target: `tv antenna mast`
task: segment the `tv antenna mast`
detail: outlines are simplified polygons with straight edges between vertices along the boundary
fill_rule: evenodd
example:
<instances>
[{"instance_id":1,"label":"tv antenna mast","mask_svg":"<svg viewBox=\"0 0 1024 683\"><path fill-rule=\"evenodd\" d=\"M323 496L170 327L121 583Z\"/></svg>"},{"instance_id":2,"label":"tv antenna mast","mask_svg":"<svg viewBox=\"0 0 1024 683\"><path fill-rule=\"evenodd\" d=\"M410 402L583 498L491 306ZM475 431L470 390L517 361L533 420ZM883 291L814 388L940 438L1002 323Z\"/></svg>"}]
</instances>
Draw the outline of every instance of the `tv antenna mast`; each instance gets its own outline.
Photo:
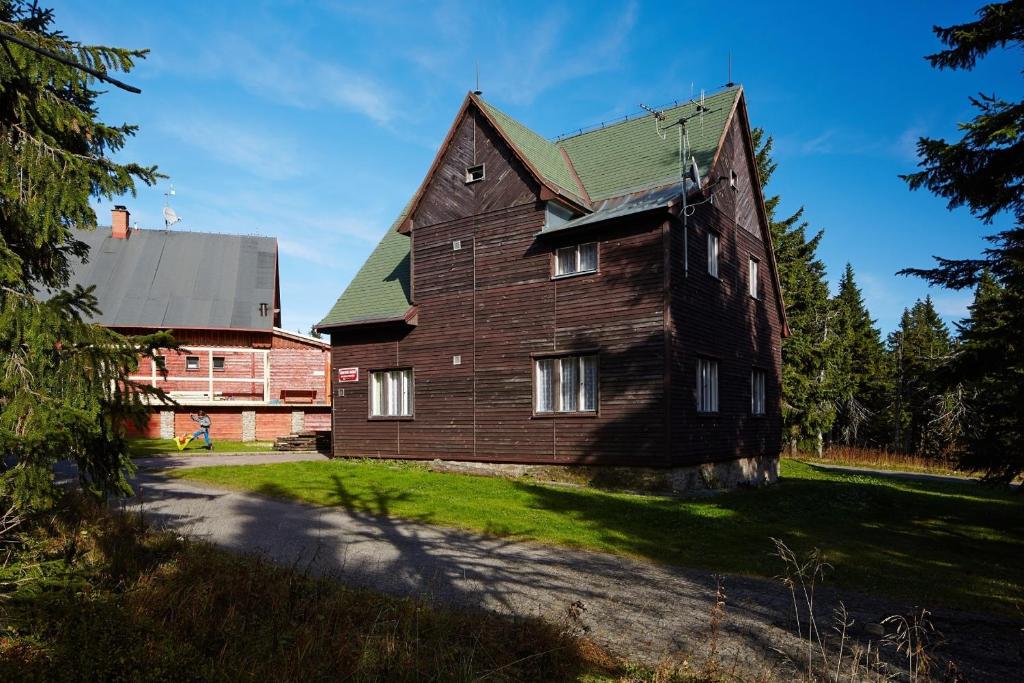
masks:
<instances>
[{"instance_id":1,"label":"tv antenna mast","mask_svg":"<svg viewBox=\"0 0 1024 683\"><path fill-rule=\"evenodd\" d=\"M705 106L704 92L702 88L700 102L692 102L695 106L693 113L681 116L677 121L666 126L662 127L662 123L668 119L664 111L658 110L643 104L638 105L643 109L653 115L658 136L663 141L667 139L668 129L674 126L678 126L678 154L682 201L681 221L683 226L684 248L684 276L688 274L688 240L687 219L689 215L689 210L687 205L689 185L700 189L702 184L700 172L695 159L690 153L690 147L687 126L688 122L696 118L700 120L701 134L703 134L703 116L712 111Z\"/></svg>"},{"instance_id":2,"label":"tv antenna mast","mask_svg":"<svg viewBox=\"0 0 1024 683\"><path fill-rule=\"evenodd\" d=\"M173 184L168 189L164 194L165 199L164 206L162 211L165 223L165 229L169 229L173 225L183 220L177 215L175 211L170 205L170 198L176 194Z\"/></svg>"}]
</instances>

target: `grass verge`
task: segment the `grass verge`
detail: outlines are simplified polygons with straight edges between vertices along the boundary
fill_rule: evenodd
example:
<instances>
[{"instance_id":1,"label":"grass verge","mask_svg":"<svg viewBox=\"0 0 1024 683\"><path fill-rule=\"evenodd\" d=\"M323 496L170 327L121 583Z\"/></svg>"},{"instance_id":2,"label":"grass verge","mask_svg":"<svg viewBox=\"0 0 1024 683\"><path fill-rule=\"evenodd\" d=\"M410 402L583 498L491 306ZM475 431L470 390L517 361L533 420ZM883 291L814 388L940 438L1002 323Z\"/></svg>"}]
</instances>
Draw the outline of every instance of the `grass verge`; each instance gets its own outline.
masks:
<instances>
[{"instance_id":1,"label":"grass verge","mask_svg":"<svg viewBox=\"0 0 1024 683\"><path fill-rule=\"evenodd\" d=\"M783 461L783 481L776 486L700 499L681 499L542 485L527 481L433 472L413 463L342 460L250 466L202 467L172 474L221 486L383 516L391 516L496 535L609 552L700 569L772 577L778 572L769 537L781 538L798 553L820 548L835 571L828 576L830 585L916 601L931 606L1014 613L1024 587L1024 500L1022 496L969 483L920 482L829 471L796 461Z\"/></svg>"},{"instance_id":2,"label":"grass verge","mask_svg":"<svg viewBox=\"0 0 1024 683\"><path fill-rule=\"evenodd\" d=\"M248 442L225 440L213 440L215 450L209 451L205 449L205 443L202 438L192 441L184 450L179 451L173 439L136 438L130 441L129 449L132 457L145 457L161 455L187 455L191 456L214 455L219 455L235 453L272 452L272 442Z\"/></svg>"},{"instance_id":3,"label":"grass verge","mask_svg":"<svg viewBox=\"0 0 1024 683\"><path fill-rule=\"evenodd\" d=\"M142 532L132 519L80 506L50 518L12 544L5 538L6 560L0 574L0 680L39 681L86 680L179 681L195 680L310 681L320 680L395 681L417 680L492 681L603 679L615 670L613 661L599 649L562 627L539 620L436 608L421 600L396 598L319 579L251 557L242 557L165 534Z\"/></svg>"}]
</instances>

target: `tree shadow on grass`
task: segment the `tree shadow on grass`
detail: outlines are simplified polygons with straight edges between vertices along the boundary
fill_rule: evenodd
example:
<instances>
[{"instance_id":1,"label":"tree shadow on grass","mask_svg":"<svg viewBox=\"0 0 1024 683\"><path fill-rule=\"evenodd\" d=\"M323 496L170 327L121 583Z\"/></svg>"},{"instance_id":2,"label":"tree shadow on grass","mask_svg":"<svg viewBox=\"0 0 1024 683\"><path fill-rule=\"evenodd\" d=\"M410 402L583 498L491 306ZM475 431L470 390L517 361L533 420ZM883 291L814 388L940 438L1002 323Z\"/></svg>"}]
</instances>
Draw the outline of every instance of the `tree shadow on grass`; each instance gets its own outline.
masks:
<instances>
[{"instance_id":1,"label":"tree shadow on grass","mask_svg":"<svg viewBox=\"0 0 1024 683\"><path fill-rule=\"evenodd\" d=\"M226 547L264 557L297 570L395 594L425 597L442 604L559 619L580 604L579 625L617 652L652 659L693 651L706 641L716 585L711 571L776 576L783 565L771 556L770 535L786 539L796 550L834 545L838 567L820 594L821 624L830 624L830 611L843 598L862 624L908 609L914 601L885 599L848 590L849 586L891 595L894 582L908 583L929 576L984 596L982 589L1021 541L1019 533L993 541L960 539L962 526L1011 524L1021 510L1000 500L968 499L950 509L934 491L839 480L791 479L773 488L739 492L702 500L625 496L515 482L532 507L584 522L601 542L632 555L699 568L686 570L562 547L523 543L483 533L431 526L429 514L411 521L391 517L398 502L407 501L412 492L382 485L362 493L337 474L331 480L334 509L285 501L290 492L270 483L256 495L208 490L183 482L154 479L145 489L149 519L191 526L193 532ZM790 597L778 581L728 575L728 624L724 626L723 643L745 661L796 646ZM954 632L955 656L967 667L973 666L968 639L981 634L1010 662L1013 630L1007 621L998 628L973 623ZM493 534L525 529L519 520L511 519L506 528L490 527ZM960 545L950 563L933 546ZM955 624L955 614L936 611L939 626ZM973 579L962 574L968 557L979 564ZM938 529L922 522L940 518ZM838 581L843 590L827 589Z\"/></svg>"}]
</instances>

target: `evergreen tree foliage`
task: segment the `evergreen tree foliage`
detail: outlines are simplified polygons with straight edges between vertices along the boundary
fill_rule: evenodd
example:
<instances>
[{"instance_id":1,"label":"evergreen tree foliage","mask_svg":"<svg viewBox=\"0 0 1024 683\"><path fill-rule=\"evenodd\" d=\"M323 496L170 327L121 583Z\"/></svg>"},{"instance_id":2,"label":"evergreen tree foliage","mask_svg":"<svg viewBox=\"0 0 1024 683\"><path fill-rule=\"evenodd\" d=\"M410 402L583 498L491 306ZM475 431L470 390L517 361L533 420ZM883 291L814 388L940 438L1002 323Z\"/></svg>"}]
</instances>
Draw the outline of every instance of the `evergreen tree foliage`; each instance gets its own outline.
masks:
<instances>
[{"instance_id":1,"label":"evergreen tree foliage","mask_svg":"<svg viewBox=\"0 0 1024 683\"><path fill-rule=\"evenodd\" d=\"M808 224L803 219L803 208L786 218L777 218L780 196L766 194L766 205L786 312L791 334L782 343L783 381L783 419L784 433L791 449L798 447L820 450L825 436L832 428L836 412L836 378L834 361L837 351L837 339L832 329L830 297L824 263L817 257L817 249L824 233L820 230L811 237L807 236ZM755 129L752 133L760 181L765 188L778 164L771 159L772 138L765 135L763 129Z\"/></svg>"},{"instance_id":2,"label":"evergreen tree foliage","mask_svg":"<svg viewBox=\"0 0 1024 683\"><path fill-rule=\"evenodd\" d=\"M1015 354L1015 349L1009 349L1005 335L1008 321L1014 314L1007 308L1004 288L988 272L983 272L975 292L974 302L969 308L969 318L958 325L961 343L952 368L952 375L964 382L962 389L963 401L954 405L953 416L963 424L963 456L960 463L967 469L987 471L994 480L1011 481L1020 471L1020 462L1010 458L995 460L989 454L1019 452L1020 444L1013 441L1020 436L1019 426L1024 423L1024 407L1020 400L1019 384L1024 383L1024 376L1017 372L1016 385L1005 378L1007 353ZM1018 347L1021 342L1019 338L1012 343Z\"/></svg>"},{"instance_id":3,"label":"evergreen tree foliage","mask_svg":"<svg viewBox=\"0 0 1024 683\"><path fill-rule=\"evenodd\" d=\"M136 130L130 125L111 126L98 120L96 78L83 70L15 43L12 37L102 73L130 70L145 51L82 45L54 28L52 11L18 0L0 0L0 452L7 456L0 468L0 495L21 508L42 508L57 495L51 477L54 463L67 457L76 461L84 489L98 495L130 492L125 475L130 468L125 439L126 422L146 416L143 395L163 394L125 380L138 366L139 353L151 356L154 349L174 345L167 333L129 339L87 321L98 309L93 292L77 287L68 291L72 261L89 257L86 245L75 237L76 231L97 227L90 198L111 198L134 190L135 180L150 184L157 178L156 167L117 163L110 158Z\"/></svg>"},{"instance_id":4,"label":"evergreen tree foliage","mask_svg":"<svg viewBox=\"0 0 1024 683\"><path fill-rule=\"evenodd\" d=\"M879 445L886 436L881 421L888 391L888 377L884 346L880 334L865 305L861 291L855 281L852 265L848 262L832 305L835 313L835 332L837 336L836 372L838 387L834 433L837 440L847 445Z\"/></svg>"},{"instance_id":5,"label":"evergreen tree foliage","mask_svg":"<svg viewBox=\"0 0 1024 683\"><path fill-rule=\"evenodd\" d=\"M922 277L931 283L956 289L979 286L990 278L965 330L983 329L984 344L975 340L972 353L980 355L1002 343L1000 355L982 363L980 357L965 353L951 366L956 385L988 388L973 400L973 410L989 419L980 422L970 417L972 433L964 463L1002 481L1024 472L1024 348L1024 234L1024 101L1008 101L993 95L982 94L970 100L977 113L973 120L960 124L961 138L951 143L943 139L921 138L918 143L921 170L903 177L911 189L925 188L946 200L949 208L966 207L986 224L1008 219L1013 225L988 236L990 246L979 259L939 259L932 269L908 269L901 272ZM976 21L949 27L935 27L935 33L947 49L926 57L938 69L970 69L993 49L1011 47L1019 51L1024 44L1024 2L1013 0L981 7ZM995 420L996 411L1005 408L1010 411ZM991 397L991 407L980 404Z\"/></svg>"},{"instance_id":6,"label":"evergreen tree foliage","mask_svg":"<svg viewBox=\"0 0 1024 683\"><path fill-rule=\"evenodd\" d=\"M903 312L899 328L890 335L888 340L894 395L889 421L892 429L892 443L898 451L937 457L946 455L948 441L938 427L937 420L944 414L949 380L943 371L950 359L953 347L949 330L935 309L931 297L927 297Z\"/></svg>"}]
</instances>

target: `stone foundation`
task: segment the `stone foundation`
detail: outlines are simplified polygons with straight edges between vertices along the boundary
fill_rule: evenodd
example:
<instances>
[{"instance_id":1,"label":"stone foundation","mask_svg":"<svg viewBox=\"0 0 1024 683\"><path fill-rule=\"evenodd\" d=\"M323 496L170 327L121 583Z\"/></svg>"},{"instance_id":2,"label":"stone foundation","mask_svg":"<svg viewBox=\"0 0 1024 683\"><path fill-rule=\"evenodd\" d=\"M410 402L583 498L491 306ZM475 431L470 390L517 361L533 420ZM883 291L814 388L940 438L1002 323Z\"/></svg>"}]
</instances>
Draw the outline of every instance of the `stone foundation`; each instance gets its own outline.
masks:
<instances>
[{"instance_id":1,"label":"stone foundation","mask_svg":"<svg viewBox=\"0 0 1024 683\"><path fill-rule=\"evenodd\" d=\"M485 476L520 477L603 488L683 495L700 492L769 485L777 482L779 475L779 456L754 456L727 461L667 469L568 465L564 466L513 464L436 460L430 461L429 468L438 471L464 473Z\"/></svg>"}]
</instances>

